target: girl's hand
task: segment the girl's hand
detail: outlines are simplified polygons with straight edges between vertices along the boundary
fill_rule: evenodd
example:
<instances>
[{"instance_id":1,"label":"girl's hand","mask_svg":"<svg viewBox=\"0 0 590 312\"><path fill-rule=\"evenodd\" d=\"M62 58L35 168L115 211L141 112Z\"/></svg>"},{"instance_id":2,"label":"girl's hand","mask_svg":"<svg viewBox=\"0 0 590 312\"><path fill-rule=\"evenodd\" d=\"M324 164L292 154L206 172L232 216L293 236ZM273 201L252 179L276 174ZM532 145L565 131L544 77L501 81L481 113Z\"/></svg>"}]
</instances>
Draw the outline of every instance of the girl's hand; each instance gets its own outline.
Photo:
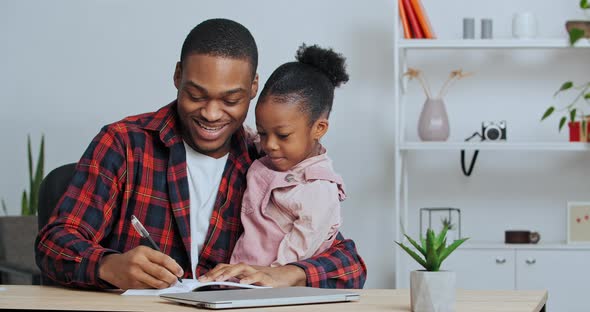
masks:
<instances>
[{"instance_id":1,"label":"girl's hand","mask_svg":"<svg viewBox=\"0 0 590 312\"><path fill-rule=\"evenodd\" d=\"M239 279L239 283L246 284L253 284L263 286L277 287L302 286L306 286L306 276L304 270L294 265L288 265L277 267L269 267L253 266L241 263L239 264L218 264L215 268L198 278L199 282L220 281L226 281L233 278Z\"/></svg>"}]
</instances>

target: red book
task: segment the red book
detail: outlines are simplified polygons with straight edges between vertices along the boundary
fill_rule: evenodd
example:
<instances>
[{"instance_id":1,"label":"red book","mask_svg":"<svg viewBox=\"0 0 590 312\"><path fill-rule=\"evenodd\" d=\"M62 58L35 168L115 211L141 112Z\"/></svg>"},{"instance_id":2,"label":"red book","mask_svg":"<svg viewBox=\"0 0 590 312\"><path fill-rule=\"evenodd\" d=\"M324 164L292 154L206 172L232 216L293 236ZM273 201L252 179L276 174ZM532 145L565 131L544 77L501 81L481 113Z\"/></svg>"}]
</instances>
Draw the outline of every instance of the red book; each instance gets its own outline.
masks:
<instances>
[{"instance_id":1,"label":"red book","mask_svg":"<svg viewBox=\"0 0 590 312\"><path fill-rule=\"evenodd\" d=\"M404 35L404 39L408 39L412 38L412 36L408 22L407 16L406 16L402 2L404 0L398 0L398 7L400 18L403 27Z\"/></svg>"},{"instance_id":2,"label":"red book","mask_svg":"<svg viewBox=\"0 0 590 312\"><path fill-rule=\"evenodd\" d=\"M430 39L434 39L435 37L433 30L428 18L425 10L420 0L410 0L413 9L425 38Z\"/></svg>"},{"instance_id":3,"label":"red book","mask_svg":"<svg viewBox=\"0 0 590 312\"><path fill-rule=\"evenodd\" d=\"M413 38L420 39L421 39L425 38L424 33L423 33L416 15L412 8L412 6L410 0L403 0L403 2L404 10L409 22L410 28L412 30Z\"/></svg>"}]
</instances>

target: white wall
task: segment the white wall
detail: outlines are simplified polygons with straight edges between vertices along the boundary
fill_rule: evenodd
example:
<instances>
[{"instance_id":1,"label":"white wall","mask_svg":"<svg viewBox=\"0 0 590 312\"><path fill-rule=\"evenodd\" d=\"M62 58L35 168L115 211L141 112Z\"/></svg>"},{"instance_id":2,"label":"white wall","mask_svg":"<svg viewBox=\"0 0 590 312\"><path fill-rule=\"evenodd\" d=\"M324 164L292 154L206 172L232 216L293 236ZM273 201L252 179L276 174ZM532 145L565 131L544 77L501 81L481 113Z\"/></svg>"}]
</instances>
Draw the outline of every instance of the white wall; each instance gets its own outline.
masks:
<instances>
[{"instance_id":1,"label":"white wall","mask_svg":"<svg viewBox=\"0 0 590 312\"><path fill-rule=\"evenodd\" d=\"M344 177L350 195L343 208L344 234L354 239L369 268L367 288L393 287L393 232L398 223L393 218L393 83L393 7L397 0L353 1L300 1L296 3L270 0L246 1L145 1L7 0L0 2L0 87L2 160L0 164L0 197L6 198L11 214L16 214L20 205L20 194L26 184L26 135L30 132L36 145L42 132L46 137L47 170L76 161L101 126L131 114L155 110L175 98L172 75L184 37L193 26L206 18L221 17L235 19L248 27L256 38L260 53L259 73L263 82L277 65L292 60L296 48L303 42L331 47L347 56L351 81L337 91L330 131L325 141L337 169ZM534 228L556 239L565 231L561 223L542 221L562 218L564 197L583 201L587 189L582 182L587 173L588 155L541 156L534 153L519 156L499 153L482 153L474 178L465 179L460 174L458 153L445 152L433 155L421 154L410 164L416 175L411 178L411 207L454 205L463 209L464 231L483 240L500 240L504 229L513 226ZM477 72L476 76L455 85L446 99L452 124L452 139L461 140L479 127L480 120L508 119L513 138L564 140L554 131L556 122L539 123L538 118L551 99L555 87L566 78L582 78L590 63L576 63L582 52L574 51L559 55L548 51L520 57L504 52L478 55L444 52L437 56L417 54L409 60L415 66L427 69L434 85L452 69L460 67ZM562 23L566 18L577 14L574 1L567 7L554 1L544 0L551 5L541 10L536 1L424 0L438 35L447 38L459 38L462 16L483 17L481 11L494 19L494 31L497 36L509 36L508 22L513 11L531 8L542 18L540 32L547 36L563 36ZM416 136L414 127L423 98L416 85L410 84L416 105L407 111L409 138ZM480 70L483 58L503 65ZM485 190L491 188L505 194L502 200ZM418 221L410 219L410 231L415 231ZM518 105L513 98L522 98L527 105ZM498 61L518 57L505 65ZM538 80L528 81L531 71ZM253 125L253 113L246 122Z\"/></svg>"}]
</instances>

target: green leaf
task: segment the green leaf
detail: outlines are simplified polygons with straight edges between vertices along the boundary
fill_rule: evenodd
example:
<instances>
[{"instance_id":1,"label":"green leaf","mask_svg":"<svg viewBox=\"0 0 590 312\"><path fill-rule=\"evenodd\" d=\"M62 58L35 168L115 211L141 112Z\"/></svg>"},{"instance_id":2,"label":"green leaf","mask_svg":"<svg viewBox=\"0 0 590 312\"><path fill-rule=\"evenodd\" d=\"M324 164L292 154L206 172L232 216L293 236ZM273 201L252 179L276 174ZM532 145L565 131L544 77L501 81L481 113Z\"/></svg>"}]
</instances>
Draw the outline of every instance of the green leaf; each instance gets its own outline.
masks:
<instances>
[{"instance_id":1,"label":"green leaf","mask_svg":"<svg viewBox=\"0 0 590 312\"><path fill-rule=\"evenodd\" d=\"M22 194L21 207L21 214L26 216L29 210L29 206L27 196L27 192L25 191L24 190Z\"/></svg>"},{"instance_id":2,"label":"green leaf","mask_svg":"<svg viewBox=\"0 0 590 312\"><path fill-rule=\"evenodd\" d=\"M462 239L456 240L450 245L445 249L444 249L440 255L440 261L441 263L457 248L463 243L470 238L464 238Z\"/></svg>"},{"instance_id":3,"label":"green leaf","mask_svg":"<svg viewBox=\"0 0 590 312\"><path fill-rule=\"evenodd\" d=\"M29 180L29 190L31 190L33 185L32 180L33 182L33 166L32 153L31 140L30 135L27 135L27 152L28 160Z\"/></svg>"},{"instance_id":4,"label":"green leaf","mask_svg":"<svg viewBox=\"0 0 590 312\"><path fill-rule=\"evenodd\" d=\"M448 230L448 226L445 224L442 229L438 236L436 236L435 245L435 249L438 250L446 236Z\"/></svg>"},{"instance_id":5,"label":"green leaf","mask_svg":"<svg viewBox=\"0 0 590 312\"><path fill-rule=\"evenodd\" d=\"M409 254L415 260L426 269L428 270L426 261L408 247L401 243L397 242L395 243L397 244Z\"/></svg>"},{"instance_id":6,"label":"green leaf","mask_svg":"<svg viewBox=\"0 0 590 312\"><path fill-rule=\"evenodd\" d=\"M580 3L580 8L584 9L588 9L590 8L590 4L589 4L588 0L581 0Z\"/></svg>"},{"instance_id":7,"label":"green leaf","mask_svg":"<svg viewBox=\"0 0 590 312\"><path fill-rule=\"evenodd\" d=\"M404 235L413 246L425 257L426 257L426 252L418 243L408 236L409 235L404 234Z\"/></svg>"},{"instance_id":8,"label":"green leaf","mask_svg":"<svg viewBox=\"0 0 590 312\"><path fill-rule=\"evenodd\" d=\"M541 119L541 121L545 119L551 115L555 110L556 109L552 106L548 108L543 115Z\"/></svg>"},{"instance_id":9,"label":"green leaf","mask_svg":"<svg viewBox=\"0 0 590 312\"><path fill-rule=\"evenodd\" d=\"M559 90L555 92L554 96L555 96L561 92L569 89L573 87L573 83L572 81L568 81L564 83L563 83L559 89Z\"/></svg>"},{"instance_id":10,"label":"green leaf","mask_svg":"<svg viewBox=\"0 0 590 312\"><path fill-rule=\"evenodd\" d=\"M41 183L43 179L44 175L44 151L45 147L44 140L44 135L42 135L40 147L34 179L33 178L30 199L30 215L36 215L38 210L38 195Z\"/></svg>"},{"instance_id":11,"label":"green leaf","mask_svg":"<svg viewBox=\"0 0 590 312\"><path fill-rule=\"evenodd\" d=\"M588 93L584 95L584 99L587 100L589 100L590 98L590 93Z\"/></svg>"},{"instance_id":12,"label":"green leaf","mask_svg":"<svg viewBox=\"0 0 590 312\"><path fill-rule=\"evenodd\" d=\"M576 110L575 108L571 110L570 113L570 121L573 122L575 121L575 119L577 108Z\"/></svg>"},{"instance_id":13,"label":"green leaf","mask_svg":"<svg viewBox=\"0 0 590 312\"><path fill-rule=\"evenodd\" d=\"M561 118L559 125L559 131L561 131L561 130L565 124L567 120L567 119L565 116Z\"/></svg>"},{"instance_id":14,"label":"green leaf","mask_svg":"<svg viewBox=\"0 0 590 312\"><path fill-rule=\"evenodd\" d=\"M585 33L584 30L577 28L572 28L569 32L569 37L570 45L573 46L579 40L584 37Z\"/></svg>"},{"instance_id":15,"label":"green leaf","mask_svg":"<svg viewBox=\"0 0 590 312\"><path fill-rule=\"evenodd\" d=\"M427 254L426 258L426 262L428 266L427 269L429 271L438 271L440 264L436 250L434 246L435 242L435 235L433 230L428 228L427 232L426 243L427 247L426 250Z\"/></svg>"},{"instance_id":16,"label":"green leaf","mask_svg":"<svg viewBox=\"0 0 590 312\"><path fill-rule=\"evenodd\" d=\"M446 237L445 237L443 241L438 247L436 251L439 256L444 249L445 249L447 240Z\"/></svg>"},{"instance_id":17,"label":"green leaf","mask_svg":"<svg viewBox=\"0 0 590 312\"><path fill-rule=\"evenodd\" d=\"M8 215L7 206L4 199L2 197L1 202L2 208L5 216L7 216Z\"/></svg>"}]
</instances>

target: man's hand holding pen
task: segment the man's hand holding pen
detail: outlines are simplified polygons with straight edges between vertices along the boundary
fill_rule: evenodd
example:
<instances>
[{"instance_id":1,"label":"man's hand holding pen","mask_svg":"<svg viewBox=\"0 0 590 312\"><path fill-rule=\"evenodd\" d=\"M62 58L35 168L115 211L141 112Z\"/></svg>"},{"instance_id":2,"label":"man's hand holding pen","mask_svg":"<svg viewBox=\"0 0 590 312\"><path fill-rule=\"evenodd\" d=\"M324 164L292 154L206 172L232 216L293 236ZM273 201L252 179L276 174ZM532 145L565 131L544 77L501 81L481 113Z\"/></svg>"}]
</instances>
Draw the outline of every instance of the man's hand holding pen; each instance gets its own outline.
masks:
<instances>
[{"instance_id":1,"label":"man's hand holding pen","mask_svg":"<svg viewBox=\"0 0 590 312\"><path fill-rule=\"evenodd\" d=\"M153 240L148 232L138 219L133 214L131 222L134 228L141 237L147 239L151 247L139 246L127 252L120 254L111 254L104 256L99 265L99 278L113 285L125 290L130 289L153 288L161 289L169 287L178 282L182 283L181 278L184 273L182 269L175 260L160 251L159 247Z\"/></svg>"},{"instance_id":2,"label":"man's hand holding pen","mask_svg":"<svg viewBox=\"0 0 590 312\"><path fill-rule=\"evenodd\" d=\"M99 278L123 290L130 289L153 288L161 289L169 287L178 282L178 278L183 276L184 273L181 267L169 256L146 246L140 246L121 254L117 253L105 255L100 262L99 267Z\"/></svg>"}]
</instances>

